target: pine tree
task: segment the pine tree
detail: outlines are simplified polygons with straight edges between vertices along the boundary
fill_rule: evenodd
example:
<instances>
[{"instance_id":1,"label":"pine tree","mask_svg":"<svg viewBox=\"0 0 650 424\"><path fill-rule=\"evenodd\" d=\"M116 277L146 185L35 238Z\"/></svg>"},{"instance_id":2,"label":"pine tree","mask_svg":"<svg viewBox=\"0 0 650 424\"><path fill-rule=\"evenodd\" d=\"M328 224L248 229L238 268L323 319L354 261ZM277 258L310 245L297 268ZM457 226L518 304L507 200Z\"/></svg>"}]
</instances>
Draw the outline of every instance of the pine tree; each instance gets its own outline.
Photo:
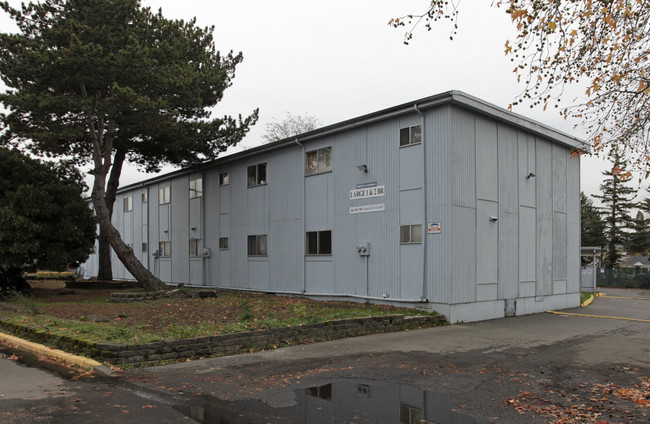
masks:
<instances>
[{"instance_id":1,"label":"pine tree","mask_svg":"<svg viewBox=\"0 0 650 424\"><path fill-rule=\"evenodd\" d=\"M632 226L630 213L637 205L634 201L636 194L634 189L626 185L630 178L629 175L622 172L622 164L620 155L615 154L614 159L614 163L611 170L603 172L606 178L600 186L601 194L592 196L601 200L603 206L599 208L606 225L606 247L607 255L604 262L604 266L608 268L613 268L618 266L621 255L617 248L625 244L629 234L625 231Z\"/></svg>"},{"instance_id":2,"label":"pine tree","mask_svg":"<svg viewBox=\"0 0 650 424\"><path fill-rule=\"evenodd\" d=\"M597 246L604 248L606 244L605 229L605 224L598 209L594 204L592 199L591 199L581 192L580 198L581 200L581 245L594 247Z\"/></svg>"},{"instance_id":3,"label":"pine tree","mask_svg":"<svg viewBox=\"0 0 650 424\"><path fill-rule=\"evenodd\" d=\"M628 253L635 254L647 254L650 249L650 229L648 223L644 216L643 212L639 211L634 219L633 219L631 228L632 232L630 235L626 246Z\"/></svg>"},{"instance_id":4,"label":"pine tree","mask_svg":"<svg viewBox=\"0 0 650 424\"><path fill-rule=\"evenodd\" d=\"M29 3L16 10L3 1L0 6L18 25L18 33L0 33L0 75L8 90L0 94L0 102L6 111L0 114L0 143L24 148L39 156L74 159L77 164L91 164L93 177L92 200L100 231L100 244L108 242L127 269L146 290L158 290L167 287L139 262L111 222L112 209L123 163L130 162L147 171L155 172L164 164L183 166L196 165L215 158L230 146L238 143L257 120L259 111L255 110L247 117L213 117L213 109L221 100L226 89L231 86L236 66L243 60L241 53L221 55L215 48L213 27L199 28L195 19L188 21L166 19L161 11L153 12L138 0L50 0L40 3Z\"/></svg>"}]
</instances>

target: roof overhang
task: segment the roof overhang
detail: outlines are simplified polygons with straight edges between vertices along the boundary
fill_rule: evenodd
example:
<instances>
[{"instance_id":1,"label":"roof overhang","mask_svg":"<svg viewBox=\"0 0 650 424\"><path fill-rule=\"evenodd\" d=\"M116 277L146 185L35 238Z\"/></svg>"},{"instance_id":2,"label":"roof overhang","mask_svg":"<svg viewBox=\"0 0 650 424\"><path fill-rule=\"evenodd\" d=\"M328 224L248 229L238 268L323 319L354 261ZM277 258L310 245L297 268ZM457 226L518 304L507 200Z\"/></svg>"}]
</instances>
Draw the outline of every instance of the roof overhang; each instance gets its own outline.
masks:
<instances>
[{"instance_id":1,"label":"roof overhang","mask_svg":"<svg viewBox=\"0 0 650 424\"><path fill-rule=\"evenodd\" d=\"M182 175L200 172L204 169L249 157L292 146L301 147L301 143L317 139L380 121L413 113L447 104L459 106L527 131L556 143L572 149L590 150L589 144L577 138L530 119L467 94L461 91L452 90L443 93L402 104L323 127L318 129L236 153L191 167L182 169L148 179L141 182L128 185L120 188L118 192L130 190L138 187L173 178Z\"/></svg>"}]
</instances>

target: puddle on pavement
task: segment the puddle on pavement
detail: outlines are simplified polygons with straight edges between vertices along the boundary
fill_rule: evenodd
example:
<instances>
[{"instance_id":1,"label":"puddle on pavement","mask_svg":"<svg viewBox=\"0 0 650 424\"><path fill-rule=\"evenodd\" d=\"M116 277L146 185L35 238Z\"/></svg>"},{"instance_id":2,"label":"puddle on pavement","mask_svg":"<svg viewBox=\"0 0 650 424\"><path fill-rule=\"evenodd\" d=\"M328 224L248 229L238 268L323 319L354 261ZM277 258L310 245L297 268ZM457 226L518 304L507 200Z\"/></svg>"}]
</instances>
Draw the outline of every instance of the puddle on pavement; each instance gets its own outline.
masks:
<instances>
[{"instance_id":1,"label":"puddle on pavement","mask_svg":"<svg viewBox=\"0 0 650 424\"><path fill-rule=\"evenodd\" d=\"M275 407L261 401L245 401L229 402L206 396L196 397L193 406L176 407L178 410L202 424L275 423L329 423L414 424L418 423L433 424L485 424L488 420L479 420L461 413L455 409L448 394L426 391L414 386L379 382L338 381L322 385L295 391L291 406Z\"/></svg>"}]
</instances>

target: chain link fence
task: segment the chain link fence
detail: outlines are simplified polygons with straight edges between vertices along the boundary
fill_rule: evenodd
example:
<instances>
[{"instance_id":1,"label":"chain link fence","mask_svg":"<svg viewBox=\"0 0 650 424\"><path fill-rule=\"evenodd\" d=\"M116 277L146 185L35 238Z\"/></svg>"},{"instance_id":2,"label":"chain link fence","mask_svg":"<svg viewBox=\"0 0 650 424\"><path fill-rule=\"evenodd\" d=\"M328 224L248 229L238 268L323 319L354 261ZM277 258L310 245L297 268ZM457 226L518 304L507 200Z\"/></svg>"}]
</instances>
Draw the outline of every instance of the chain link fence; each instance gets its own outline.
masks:
<instances>
[{"instance_id":1,"label":"chain link fence","mask_svg":"<svg viewBox=\"0 0 650 424\"><path fill-rule=\"evenodd\" d=\"M642 268L599 268L597 272L597 287L632 288L650 288L650 270Z\"/></svg>"}]
</instances>

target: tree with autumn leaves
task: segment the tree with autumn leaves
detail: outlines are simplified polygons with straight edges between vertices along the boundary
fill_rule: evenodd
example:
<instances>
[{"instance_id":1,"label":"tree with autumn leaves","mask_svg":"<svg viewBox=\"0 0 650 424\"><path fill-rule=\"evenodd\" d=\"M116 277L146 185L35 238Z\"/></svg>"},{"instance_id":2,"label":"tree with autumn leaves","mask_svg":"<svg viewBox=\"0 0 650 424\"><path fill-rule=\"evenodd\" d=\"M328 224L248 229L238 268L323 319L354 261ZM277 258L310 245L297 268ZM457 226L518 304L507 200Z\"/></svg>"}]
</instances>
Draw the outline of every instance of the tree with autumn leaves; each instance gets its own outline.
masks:
<instances>
[{"instance_id":1,"label":"tree with autumn leaves","mask_svg":"<svg viewBox=\"0 0 650 424\"><path fill-rule=\"evenodd\" d=\"M551 0L547 1L527 0L499 0L492 4L510 15L517 32L514 40L505 40L505 53L515 64L514 70L517 80L523 83L524 90L511 106L525 101L543 107L558 107L564 116L578 118L588 132L594 151L612 157L615 149L625 168L634 168L650 172L648 164L650 156L650 2L646 0ZM395 27L407 27L406 44L413 36L414 30L422 23L429 30L437 21L446 20L453 22L452 37L458 30L459 4L445 0L429 0L424 12L392 19L389 24ZM565 107L558 106L568 84L579 84L585 88L585 98Z\"/></svg>"},{"instance_id":2,"label":"tree with autumn leaves","mask_svg":"<svg viewBox=\"0 0 650 424\"><path fill-rule=\"evenodd\" d=\"M148 291L167 287L140 263L110 221L123 164L130 161L146 171L155 172L164 164L183 166L199 164L215 158L230 146L239 142L257 120L257 109L246 117L213 117L211 110L223 97L224 92L232 83L236 66L242 61L242 53L221 55L215 48L211 28L199 28L195 21L171 20L142 6L140 0L47 0L40 3L24 4L21 9L12 8L7 2L0 2L0 6L18 25L18 33L0 33L0 75L8 90L0 95L0 100L6 111L0 115L0 145L18 147L39 156L75 159L78 165L90 164L94 180L91 196L100 231L100 241L108 242L127 269Z\"/></svg>"}]
</instances>

